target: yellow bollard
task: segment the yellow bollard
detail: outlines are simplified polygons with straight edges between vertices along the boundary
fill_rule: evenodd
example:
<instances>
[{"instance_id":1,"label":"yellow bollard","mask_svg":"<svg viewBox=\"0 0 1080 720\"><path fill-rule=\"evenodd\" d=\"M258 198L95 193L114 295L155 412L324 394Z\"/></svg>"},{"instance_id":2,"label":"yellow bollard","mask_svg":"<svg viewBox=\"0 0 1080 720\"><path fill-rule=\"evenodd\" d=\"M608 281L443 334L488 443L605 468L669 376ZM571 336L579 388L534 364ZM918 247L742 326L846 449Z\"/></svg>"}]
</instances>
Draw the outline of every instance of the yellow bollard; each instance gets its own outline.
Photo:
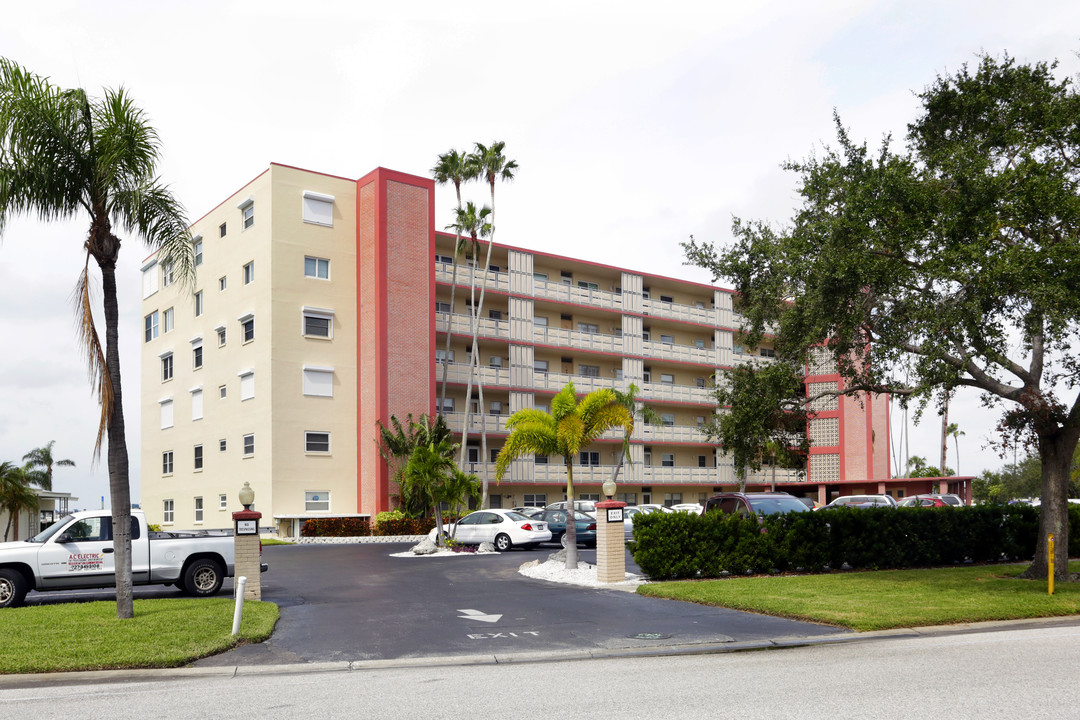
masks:
<instances>
[{"instance_id":1,"label":"yellow bollard","mask_svg":"<svg viewBox=\"0 0 1080 720\"><path fill-rule=\"evenodd\" d=\"M1054 595L1054 576L1055 572L1054 567L1054 545L1055 541L1053 533L1048 534L1048 595Z\"/></svg>"}]
</instances>

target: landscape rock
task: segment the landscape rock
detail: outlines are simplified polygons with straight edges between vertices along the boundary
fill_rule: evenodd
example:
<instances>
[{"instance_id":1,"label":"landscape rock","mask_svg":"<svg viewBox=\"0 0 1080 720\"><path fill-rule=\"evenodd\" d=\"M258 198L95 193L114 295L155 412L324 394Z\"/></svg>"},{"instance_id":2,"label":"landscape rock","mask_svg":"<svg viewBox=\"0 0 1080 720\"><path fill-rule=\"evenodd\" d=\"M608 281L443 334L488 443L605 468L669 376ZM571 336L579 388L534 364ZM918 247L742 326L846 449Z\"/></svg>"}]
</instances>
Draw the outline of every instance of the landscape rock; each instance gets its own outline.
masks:
<instances>
[{"instance_id":1,"label":"landscape rock","mask_svg":"<svg viewBox=\"0 0 1080 720\"><path fill-rule=\"evenodd\" d=\"M482 542L478 548L477 553L493 553L497 552L493 544L489 542Z\"/></svg>"},{"instance_id":2,"label":"landscape rock","mask_svg":"<svg viewBox=\"0 0 1080 720\"><path fill-rule=\"evenodd\" d=\"M416 555L427 555L432 554L438 551L438 549L433 540L429 538L424 538L414 546L411 548L411 552Z\"/></svg>"}]
</instances>

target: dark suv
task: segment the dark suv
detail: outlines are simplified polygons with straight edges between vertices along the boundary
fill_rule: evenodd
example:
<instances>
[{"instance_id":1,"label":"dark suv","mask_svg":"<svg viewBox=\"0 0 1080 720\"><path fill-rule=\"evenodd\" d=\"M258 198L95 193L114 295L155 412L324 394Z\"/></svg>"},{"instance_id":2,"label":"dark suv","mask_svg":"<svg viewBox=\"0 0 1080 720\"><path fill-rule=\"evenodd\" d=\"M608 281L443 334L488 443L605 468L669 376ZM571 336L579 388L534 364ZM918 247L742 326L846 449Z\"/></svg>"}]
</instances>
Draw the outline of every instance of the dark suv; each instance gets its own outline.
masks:
<instances>
[{"instance_id":1,"label":"dark suv","mask_svg":"<svg viewBox=\"0 0 1080 720\"><path fill-rule=\"evenodd\" d=\"M797 498L787 493L778 492L743 493L737 492L728 492L715 495L706 500L703 513L718 510L723 513L732 514L736 513L746 516L753 514L759 516L790 512L810 512L809 508Z\"/></svg>"}]
</instances>

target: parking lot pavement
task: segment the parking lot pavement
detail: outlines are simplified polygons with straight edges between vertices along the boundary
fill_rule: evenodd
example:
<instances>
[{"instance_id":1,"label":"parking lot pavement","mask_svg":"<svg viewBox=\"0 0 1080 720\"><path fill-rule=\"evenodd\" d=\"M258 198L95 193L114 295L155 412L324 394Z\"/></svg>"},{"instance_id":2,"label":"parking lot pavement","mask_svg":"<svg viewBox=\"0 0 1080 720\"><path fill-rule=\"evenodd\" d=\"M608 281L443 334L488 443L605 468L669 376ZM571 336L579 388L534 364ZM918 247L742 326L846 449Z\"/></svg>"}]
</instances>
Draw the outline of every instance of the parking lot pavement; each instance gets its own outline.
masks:
<instances>
[{"instance_id":1,"label":"parking lot pavement","mask_svg":"<svg viewBox=\"0 0 1080 720\"><path fill-rule=\"evenodd\" d=\"M536 559L544 560L558 548L447 557L390 557L408 545L300 545L265 547L263 558L271 567L263 577L263 599L279 604L282 615L271 640L198 661L199 666L244 665L402 659L413 658L643 648L820 636L847 632L837 628L641 596L612 590L586 588L531 579L517 573L520 564ZM581 550L581 559L594 564L595 550Z\"/></svg>"}]
</instances>

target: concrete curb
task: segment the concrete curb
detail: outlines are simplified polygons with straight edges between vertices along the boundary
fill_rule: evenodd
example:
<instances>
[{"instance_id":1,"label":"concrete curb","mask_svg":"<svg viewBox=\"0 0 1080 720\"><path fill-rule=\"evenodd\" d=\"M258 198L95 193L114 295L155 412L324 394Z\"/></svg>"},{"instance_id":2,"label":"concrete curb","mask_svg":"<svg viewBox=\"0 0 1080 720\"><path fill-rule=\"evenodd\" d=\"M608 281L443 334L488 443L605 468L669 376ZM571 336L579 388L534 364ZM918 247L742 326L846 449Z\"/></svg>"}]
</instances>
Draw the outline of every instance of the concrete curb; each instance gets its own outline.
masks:
<instances>
[{"instance_id":1,"label":"concrete curb","mask_svg":"<svg viewBox=\"0 0 1080 720\"><path fill-rule=\"evenodd\" d=\"M293 544L301 545L315 544L373 544L416 543L429 536L426 535L415 535L413 536L363 536L341 537L313 537L289 539Z\"/></svg>"},{"instance_id":2,"label":"concrete curb","mask_svg":"<svg viewBox=\"0 0 1080 720\"><path fill-rule=\"evenodd\" d=\"M605 659L700 655L878 641L894 639L943 636L1058 626L1080 626L1080 616L1052 617L897 629L859 633L839 631L835 634L822 636L797 636L748 641L610 649L588 649L514 654L416 657L395 659L292 664L121 670L28 674L0 676L0 689L111 683L140 682L217 677L226 678L456 666L541 663Z\"/></svg>"}]
</instances>

